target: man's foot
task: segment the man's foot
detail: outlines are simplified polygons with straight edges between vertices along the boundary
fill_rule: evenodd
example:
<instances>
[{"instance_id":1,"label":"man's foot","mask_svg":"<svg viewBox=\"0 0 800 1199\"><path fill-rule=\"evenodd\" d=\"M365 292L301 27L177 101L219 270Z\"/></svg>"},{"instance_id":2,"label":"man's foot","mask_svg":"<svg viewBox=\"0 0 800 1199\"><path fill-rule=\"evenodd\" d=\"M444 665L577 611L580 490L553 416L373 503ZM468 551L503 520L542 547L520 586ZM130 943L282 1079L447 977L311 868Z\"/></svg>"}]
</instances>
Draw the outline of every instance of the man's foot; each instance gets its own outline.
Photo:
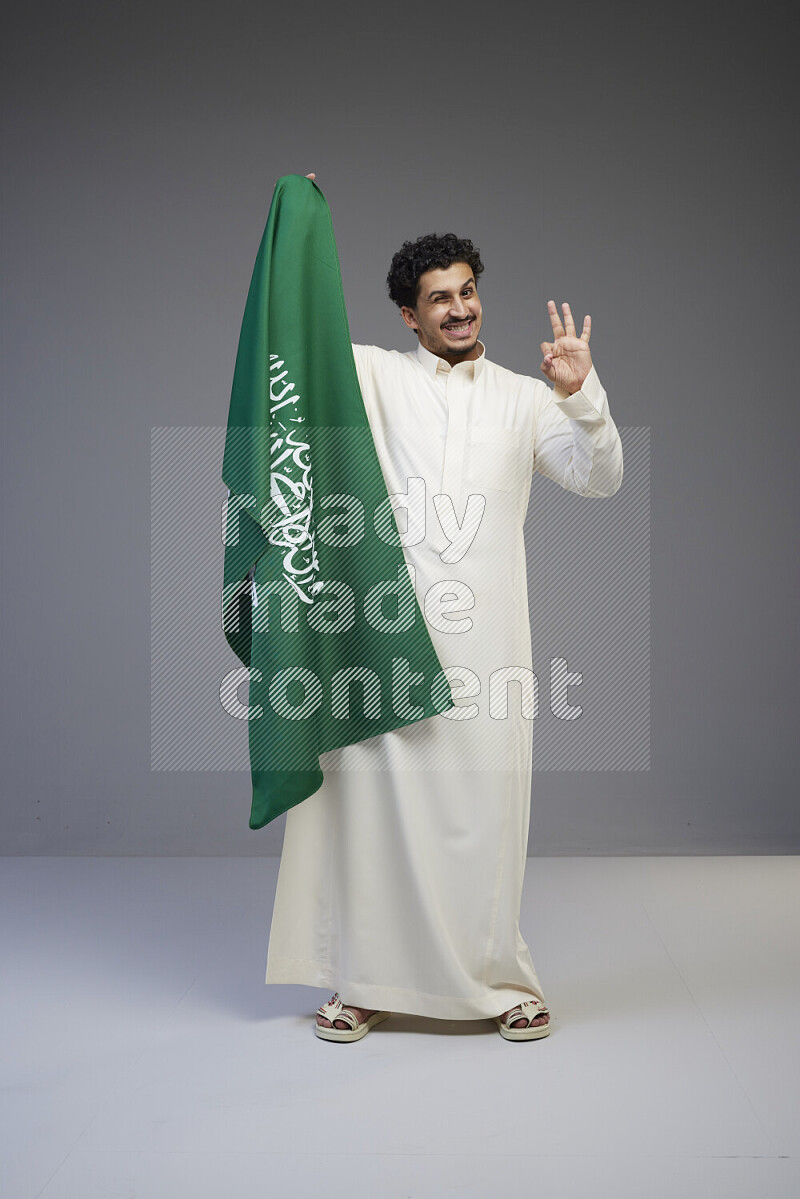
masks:
<instances>
[{"instance_id":1,"label":"man's foot","mask_svg":"<svg viewBox=\"0 0 800 1199\"><path fill-rule=\"evenodd\" d=\"M530 1026L539 1026L549 1024L549 1014L542 1014L531 1021ZM529 1022L525 1017L518 1017L508 1026L512 1028L523 1028L529 1026ZM509 1013L515 1009L509 1009L501 1015L502 1022L506 1023Z\"/></svg>"},{"instance_id":2,"label":"man's foot","mask_svg":"<svg viewBox=\"0 0 800 1199\"><path fill-rule=\"evenodd\" d=\"M343 1004L342 1006L354 1014L359 1025L364 1022L375 1013L376 1009L365 1009ZM332 1025L330 1021L318 1014L316 1017L317 1024L326 1027L333 1027L339 1029L349 1029L350 1025L344 1020L337 1018Z\"/></svg>"}]
</instances>

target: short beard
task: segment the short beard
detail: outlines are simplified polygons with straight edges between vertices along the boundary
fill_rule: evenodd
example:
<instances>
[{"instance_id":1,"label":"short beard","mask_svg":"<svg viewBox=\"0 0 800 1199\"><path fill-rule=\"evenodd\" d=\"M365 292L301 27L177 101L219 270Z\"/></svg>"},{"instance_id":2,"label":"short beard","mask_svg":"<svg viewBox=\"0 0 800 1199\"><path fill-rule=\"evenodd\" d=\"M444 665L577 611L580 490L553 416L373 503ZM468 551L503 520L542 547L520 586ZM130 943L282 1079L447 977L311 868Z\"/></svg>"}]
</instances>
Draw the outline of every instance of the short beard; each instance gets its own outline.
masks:
<instances>
[{"instance_id":1,"label":"short beard","mask_svg":"<svg viewBox=\"0 0 800 1199\"><path fill-rule=\"evenodd\" d=\"M443 347L443 352L457 356L464 355L471 352L476 346L478 339L478 334L476 333L472 342L465 345L459 345L455 347L450 347L447 343Z\"/></svg>"}]
</instances>

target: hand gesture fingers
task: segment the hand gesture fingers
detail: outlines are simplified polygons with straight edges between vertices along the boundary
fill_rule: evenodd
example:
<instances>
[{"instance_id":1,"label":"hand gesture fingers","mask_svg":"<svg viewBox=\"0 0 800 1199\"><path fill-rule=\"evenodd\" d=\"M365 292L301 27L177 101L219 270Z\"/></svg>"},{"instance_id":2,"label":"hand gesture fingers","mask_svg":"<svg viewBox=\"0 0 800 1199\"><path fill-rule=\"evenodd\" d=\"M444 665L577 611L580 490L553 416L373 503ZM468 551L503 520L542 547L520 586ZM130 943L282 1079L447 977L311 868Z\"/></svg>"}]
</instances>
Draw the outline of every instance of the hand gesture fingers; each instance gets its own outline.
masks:
<instances>
[{"instance_id":1,"label":"hand gesture fingers","mask_svg":"<svg viewBox=\"0 0 800 1199\"><path fill-rule=\"evenodd\" d=\"M315 173L311 173L304 176L307 178L313 180L311 181L315 180Z\"/></svg>"},{"instance_id":2,"label":"hand gesture fingers","mask_svg":"<svg viewBox=\"0 0 800 1199\"><path fill-rule=\"evenodd\" d=\"M564 302L562 305L562 309L564 314L564 323L566 335L574 337L576 336L575 326L570 307L568 303Z\"/></svg>"},{"instance_id":3,"label":"hand gesture fingers","mask_svg":"<svg viewBox=\"0 0 800 1199\"><path fill-rule=\"evenodd\" d=\"M547 307L553 331L553 342L544 341L540 343L542 358L540 368L548 379L557 387L571 394L580 389L592 365L591 355L588 344L591 334L591 317L587 314L584 318L582 332L579 339L576 335L575 323L569 304L564 301L561 306L563 320L554 301L549 300Z\"/></svg>"},{"instance_id":4,"label":"hand gesture fingers","mask_svg":"<svg viewBox=\"0 0 800 1199\"><path fill-rule=\"evenodd\" d=\"M547 304L548 313L554 334L556 338L566 335L560 320L555 302L550 299Z\"/></svg>"},{"instance_id":5,"label":"hand gesture fingers","mask_svg":"<svg viewBox=\"0 0 800 1199\"><path fill-rule=\"evenodd\" d=\"M564 317L564 323L562 324L555 302L551 300L547 303L548 313L556 340L565 336L576 337L576 331L574 321L569 304L565 301L562 305ZM588 344L591 334L591 318L588 314L584 319L582 332L580 338Z\"/></svg>"}]
</instances>

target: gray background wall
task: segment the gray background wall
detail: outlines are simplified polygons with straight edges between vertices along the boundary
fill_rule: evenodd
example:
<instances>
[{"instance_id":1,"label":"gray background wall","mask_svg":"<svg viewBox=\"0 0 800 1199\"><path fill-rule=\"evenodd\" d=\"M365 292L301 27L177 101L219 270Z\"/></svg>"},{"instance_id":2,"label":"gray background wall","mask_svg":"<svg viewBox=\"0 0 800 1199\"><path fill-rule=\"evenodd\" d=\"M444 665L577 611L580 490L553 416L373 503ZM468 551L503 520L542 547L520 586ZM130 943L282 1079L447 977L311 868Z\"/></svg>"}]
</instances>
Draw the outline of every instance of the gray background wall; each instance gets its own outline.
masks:
<instances>
[{"instance_id":1,"label":"gray background wall","mask_svg":"<svg viewBox=\"0 0 800 1199\"><path fill-rule=\"evenodd\" d=\"M593 353L619 428L651 431L651 755L649 771L547 771L534 774L533 853L798 852L796 754L796 338L797 90L787 10L777 6L541 6L216 5L47 3L10 17L4 66L3 727L2 849L22 854L259 854L279 851L282 821L256 833L247 828L250 793L247 771L150 771L150 434L152 426L223 429L243 304L275 178L314 170L332 208L353 339L403 349L411 345L383 289L388 260L403 238L446 227L473 237L484 255L484 336L493 360L537 376L550 296L594 317ZM222 632L211 622L192 633L213 642Z\"/></svg>"}]
</instances>

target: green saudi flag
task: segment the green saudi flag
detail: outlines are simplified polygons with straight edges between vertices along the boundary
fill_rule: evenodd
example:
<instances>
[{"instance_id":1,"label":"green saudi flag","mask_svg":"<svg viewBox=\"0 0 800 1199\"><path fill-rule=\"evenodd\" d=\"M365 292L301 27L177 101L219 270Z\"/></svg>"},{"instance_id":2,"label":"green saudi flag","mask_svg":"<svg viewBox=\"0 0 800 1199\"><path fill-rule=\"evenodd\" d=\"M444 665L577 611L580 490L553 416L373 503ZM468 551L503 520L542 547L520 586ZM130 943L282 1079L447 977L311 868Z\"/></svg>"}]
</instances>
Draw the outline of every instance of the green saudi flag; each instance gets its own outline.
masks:
<instances>
[{"instance_id":1,"label":"green saudi flag","mask_svg":"<svg viewBox=\"0 0 800 1199\"><path fill-rule=\"evenodd\" d=\"M225 638L246 670L233 671L222 690L226 709L248 721L253 794L250 827L258 829L317 790L324 781L318 755L412 723L454 707L452 694L437 657L416 598L358 384L329 209L321 190L308 178L292 175L278 179L247 297L235 366L222 473L227 488L222 616ZM249 699L246 708L238 695L249 676Z\"/></svg>"}]
</instances>

